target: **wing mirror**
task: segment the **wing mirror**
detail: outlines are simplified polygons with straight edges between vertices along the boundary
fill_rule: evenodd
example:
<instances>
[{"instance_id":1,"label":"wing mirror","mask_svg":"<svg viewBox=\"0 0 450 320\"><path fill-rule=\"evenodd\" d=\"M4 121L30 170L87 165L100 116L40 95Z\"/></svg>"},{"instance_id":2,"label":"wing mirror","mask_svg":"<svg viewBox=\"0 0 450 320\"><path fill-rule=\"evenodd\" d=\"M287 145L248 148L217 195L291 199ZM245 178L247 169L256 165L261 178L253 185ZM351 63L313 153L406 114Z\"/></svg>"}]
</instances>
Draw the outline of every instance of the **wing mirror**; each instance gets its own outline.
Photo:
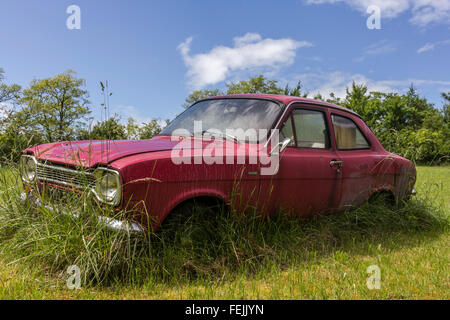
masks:
<instances>
[{"instance_id":1,"label":"wing mirror","mask_svg":"<svg viewBox=\"0 0 450 320\"><path fill-rule=\"evenodd\" d=\"M285 150L288 145L292 142L292 139L288 138L287 137L284 141L280 142L276 145L273 148L270 152L270 156L277 155L278 155L283 151Z\"/></svg>"}]
</instances>

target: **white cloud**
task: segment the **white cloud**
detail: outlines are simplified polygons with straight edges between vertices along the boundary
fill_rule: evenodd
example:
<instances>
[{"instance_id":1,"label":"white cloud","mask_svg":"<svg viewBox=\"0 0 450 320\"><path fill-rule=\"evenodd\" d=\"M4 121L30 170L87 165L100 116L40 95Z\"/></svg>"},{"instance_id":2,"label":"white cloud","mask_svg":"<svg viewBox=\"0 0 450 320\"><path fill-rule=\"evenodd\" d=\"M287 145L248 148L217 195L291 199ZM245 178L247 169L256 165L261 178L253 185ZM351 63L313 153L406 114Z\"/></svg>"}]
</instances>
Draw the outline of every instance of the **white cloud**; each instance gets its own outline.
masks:
<instances>
[{"instance_id":1,"label":"white cloud","mask_svg":"<svg viewBox=\"0 0 450 320\"><path fill-rule=\"evenodd\" d=\"M336 97L345 98L347 88L351 87L353 80L358 84L364 84L368 87L368 91L391 92L406 92L412 83L422 94L429 96L439 96L439 92L445 92L450 86L450 81L445 81L417 79L413 78L397 80L375 80L361 74L354 74L338 71L332 72L319 72L299 74L295 75L293 83L294 85L298 79L302 80L305 92L309 92L310 98L319 93L327 99L332 91Z\"/></svg>"},{"instance_id":2,"label":"white cloud","mask_svg":"<svg viewBox=\"0 0 450 320\"><path fill-rule=\"evenodd\" d=\"M448 40L440 41L432 43L427 43L422 47L417 50L418 55L419 54L432 50L434 50L436 47L450 44L450 39Z\"/></svg>"},{"instance_id":3,"label":"white cloud","mask_svg":"<svg viewBox=\"0 0 450 320\"><path fill-rule=\"evenodd\" d=\"M198 89L224 81L237 72L259 69L271 70L274 71L281 67L290 65L294 62L296 55L296 50L303 47L309 47L313 45L309 42L305 41L298 41L291 39L263 39L259 34L253 33L248 33L243 36L234 38L234 47L218 46L214 47L210 52L190 55L191 44L193 39L189 38L177 47L180 52L185 64L188 68L187 75L189 79L189 83L194 89Z\"/></svg>"},{"instance_id":4,"label":"white cloud","mask_svg":"<svg viewBox=\"0 0 450 320\"><path fill-rule=\"evenodd\" d=\"M397 50L396 46L392 43L391 43L386 40L382 40L374 44L372 44L364 48L363 53L363 55L359 58L355 60L358 61L362 61L366 59L367 57L381 55L393 52Z\"/></svg>"},{"instance_id":5,"label":"white cloud","mask_svg":"<svg viewBox=\"0 0 450 320\"><path fill-rule=\"evenodd\" d=\"M413 7L412 11L413 15L410 20L413 24L421 26L425 26L431 23L437 22L444 23L450 23L450 0L413 0Z\"/></svg>"},{"instance_id":6,"label":"white cloud","mask_svg":"<svg viewBox=\"0 0 450 320\"><path fill-rule=\"evenodd\" d=\"M121 118L121 123L126 124L129 118L134 118L132 119L136 120L136 124L140 126L144 123L148 123L155 118L148 117L144 117L140 112L135 106L129 106L119 105L113 109L113 114L115 113L119 115ZM159 125L163 127L165 127L167 123L163 120L159 119L157 119Z\"/></svg>"},{"instance_id":7,"label":"white cloud","mask_svg":"<svg viewBox=\"0 0 450 320\"><path fill-rule=\"evenodd\" d=\"M381 18L394 18L405 12L410 11L411 15L410 22L415 25L423 27L433 23L450 23L450 0L303 0L308 4L322 4L326 3L330 4L343 3L349 5L354 9L366 14L367 8L371 5L378 6L381 10Z\"/></svg>"}]
</instances>

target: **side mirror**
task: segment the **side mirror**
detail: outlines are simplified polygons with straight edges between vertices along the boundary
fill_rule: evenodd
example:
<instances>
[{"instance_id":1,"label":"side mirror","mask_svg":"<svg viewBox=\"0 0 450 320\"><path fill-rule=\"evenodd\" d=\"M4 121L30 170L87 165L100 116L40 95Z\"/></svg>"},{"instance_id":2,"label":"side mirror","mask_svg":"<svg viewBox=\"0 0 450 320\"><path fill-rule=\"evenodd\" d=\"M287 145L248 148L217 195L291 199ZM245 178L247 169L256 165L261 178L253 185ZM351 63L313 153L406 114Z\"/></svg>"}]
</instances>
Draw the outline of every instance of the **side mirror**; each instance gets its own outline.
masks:
<instances>
[{"instance_id":1,"label":"side mirror","mask_svg":"<svg viewBox=\"0 0 450 320\"><path fill-rule=\"evenodd\" d=\"M285 150L288 145L292 142L292 139L288 138L287 137L284 141L280 142L276 145L273 148L270 152L270 156L277 155L278 155L283 151ZM277 150L278 148L278 152Z\"/></svg>"}]
</instances>

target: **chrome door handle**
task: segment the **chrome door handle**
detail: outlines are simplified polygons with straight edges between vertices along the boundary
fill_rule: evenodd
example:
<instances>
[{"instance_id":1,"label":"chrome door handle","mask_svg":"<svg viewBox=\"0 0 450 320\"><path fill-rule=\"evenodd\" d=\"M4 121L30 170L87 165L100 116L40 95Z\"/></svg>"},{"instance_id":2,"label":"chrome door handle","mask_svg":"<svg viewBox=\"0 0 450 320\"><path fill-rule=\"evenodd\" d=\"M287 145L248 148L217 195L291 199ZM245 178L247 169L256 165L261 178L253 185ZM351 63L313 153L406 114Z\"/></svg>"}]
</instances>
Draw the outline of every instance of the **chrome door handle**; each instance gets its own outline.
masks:
<instances>
[{"instance_id":1,"label":"chrome door handle","mask_svg":"<svg viewBox=\"0 0 450 320\"><path fill-rule=\"evenodd\" d=\"M339 168L342 168L344 163L345 162L341 161L334 160L330 162L330 167L339 166Z\"/></svg>"}]
</instances>

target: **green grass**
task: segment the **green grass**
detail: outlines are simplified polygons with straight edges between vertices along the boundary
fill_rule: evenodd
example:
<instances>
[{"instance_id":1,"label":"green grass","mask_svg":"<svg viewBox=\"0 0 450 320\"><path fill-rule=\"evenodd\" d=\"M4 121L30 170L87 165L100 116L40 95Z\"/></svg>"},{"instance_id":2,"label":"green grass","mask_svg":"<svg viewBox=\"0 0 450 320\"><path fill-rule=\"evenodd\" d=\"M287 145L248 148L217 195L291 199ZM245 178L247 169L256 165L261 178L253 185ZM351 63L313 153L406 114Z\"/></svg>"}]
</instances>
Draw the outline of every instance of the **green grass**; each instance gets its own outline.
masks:
<instances>
[{"instance_id":1,"label":"green grass","mask_svg":"<svg viewBox=\"0 0 450 320\"><path fill-rule=\"evenodd\" d=\"M201 213L187 223L183 232L168 230L149 236L131 236L108 232L88 217L96 214L94 208L89 207L82 212L84 218L75 220L55 216L42 209L20 204L14 198L20 190L16 177L11 170L2 170L0 178L0 299L448 299L450 295L449 261L450 181L450 167L418 167L418 197L401 207L391 207L378 203L365 205L358 209L335 216L322 216L300 221L281 214L269 221L263 221L255 216L240 217L223 215L214 220L205 220ZM74 264L80 266L82 273L82 289L68 290L66 268ZM369 290L366 285L367 269L371 265L378 265L381 270L381 290ZM68 199L67 206L76 209L75 202Z\"/></svg>"}]
</instances>

